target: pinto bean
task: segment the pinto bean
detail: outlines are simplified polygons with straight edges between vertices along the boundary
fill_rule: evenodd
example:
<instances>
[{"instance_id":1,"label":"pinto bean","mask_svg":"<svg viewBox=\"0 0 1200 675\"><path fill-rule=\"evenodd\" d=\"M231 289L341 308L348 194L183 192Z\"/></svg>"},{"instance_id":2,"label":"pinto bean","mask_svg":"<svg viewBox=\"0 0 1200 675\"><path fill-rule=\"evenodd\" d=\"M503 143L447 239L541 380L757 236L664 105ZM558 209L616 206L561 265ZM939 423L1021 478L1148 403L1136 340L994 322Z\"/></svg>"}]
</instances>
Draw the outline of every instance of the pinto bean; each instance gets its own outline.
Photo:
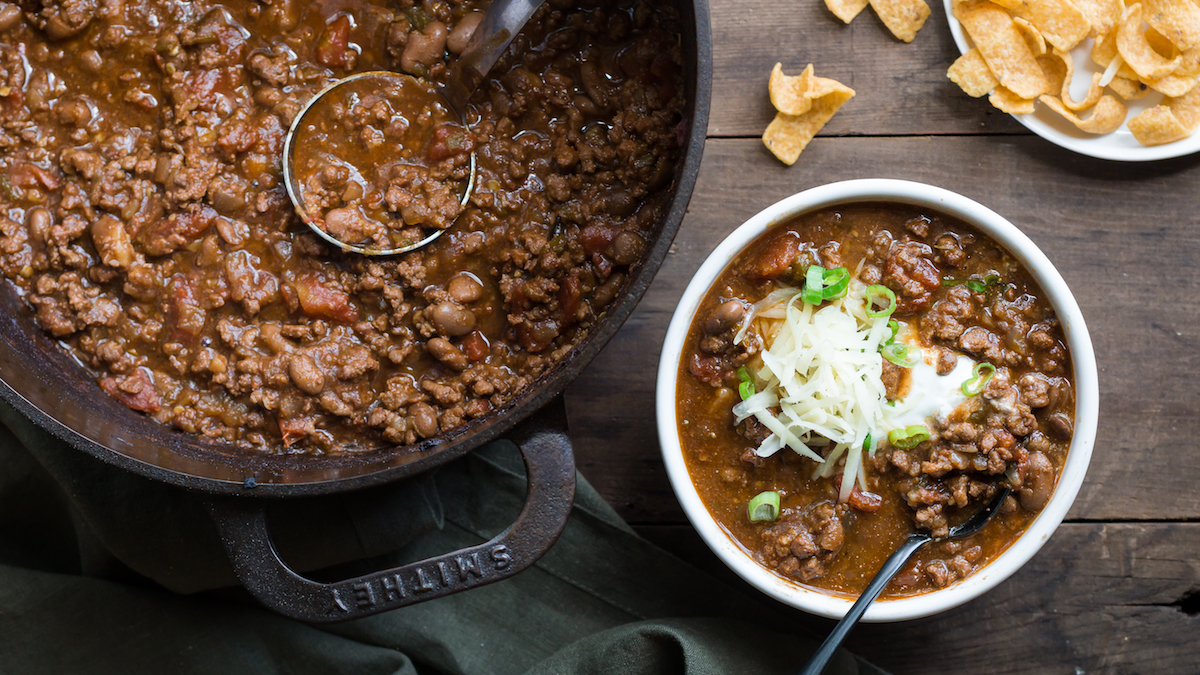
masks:
<instances>
[{"instance_id":1,"label":"pinto bean","mask_svg":"<svg viewBox=\"0 0 1200 675\"><path fill-rule=\"evenodd\" d=\"M1067 440L1071 437L1073 429L1073 425L1069 416L1059 411L1048 416L1046 420L1046 426L1053 436L1063 440Z\"/></svg>"},{"instance_id":2,"label":"pinto bean","mask_svg":"<svg viewBox=\"0 0 1200 675\"><path fill-rule=\"evenodd\" d=\"M93 49L89 49L80 54L80 60L82 65L87 71L95 73L101 72L104 66L104 60L97 51Z\"/></svg>"},{"instance_id":3,"label":"pinto bean","mask_svg":"<svg viewBox=\"0 0 1200 675\"><path fill-rule=\"evenodd\" d=\"M1028 466L1023 488L1019 492L1019 500L1021 505L1025 510L1034 512L1039 511L1047 504L1054 487L1054 468L1047 456L1041 452L1031 452L1028 458Z\"/></svg>"},{"instance_id":4,"label":"pinto bean","mask_svg":"<svg viewBox=\"0 0 1200 675\"><path fill-rule=\"evenodd\" d=\"M471 311L454 302L445 301L433 306L429 310L429 319L440 332L453 337L461 336L471 332L475 328L476 318Z\"/></svg>"},{"instance_id":5,"label":"pinto bean","mask_svg":"<svg viewBox=\"0 0 1200 675\"><path fill-rule=\"evenodd\" d=\"M409 407L409 415L411 416L413 425L417 433L423 438L428 438L438 434L438 420L437 413L432 406L422 402L418 402Z\"/></svg>"},{"instance_id":6,"label":"pinto bean","mask_svg":"<svg viewBox=\"0 0 1200 675\"><path fill-rule=\"evenodd\" d=\"M73 13L63 8L47 17L44 30L49 37L54 40L64 40L82 33L90 24L94 16L88 12Z\"/></svg>"},{"instance_id":7,"label":"pinto bean","mask_svg":"<svg viewBox=\"0 0 1200 675\"><path fill-rule=\"evenodd\" d=\"M745 314L745 307L741 301L734 299L725 302L713 309L709 314L704 323L704 331L710 335L717 335L726 331L739 323Z\"/></svg>"},{"instance_id":8,"label":"pinto bean","mask_svg":"<svg viewBox=\"0 0 1200 675\"><path fill-rule=\"evenodd\" d=\"M135 256L131 242L124 224L119 220L110 215L106 214L100 216L91 226L91 235L95 246L104 264L112 267L127 268L133 263Z\"/></svg>"},{"instance_id":9,"label":"pinto bean","mask_svg":"<svg viewBox=\"0 0 1200 675\"><path fill-rule=\"evenodd\" d=\"M613 259L617 264L626 265L632 264L640 258L645 246L645 241L643 237L635 232L627 230L623 230L614 237L609 251Z\"/></svg>"},{"instance_id":10,"label":"pinto bean","mask_svg":"<svg viewBox=\"0 0 1200 675\"><path fill-rule=\"evenodd\" d=\"M573 103L578 110L586 116L595 116L599 114L600 110L591 98L582 94L576 94L573 98Z\"/></svg>"},{"instance_id":11,"label":"pinto bean","mask_svg":"<svg viewBox=\"0 0 1200 675\"><path fill-rule=\"evenodd\" d=\"M290 357L288 370L290 378L299 389L307 394L314 395L321 393L325 389L326 377L311 355L300 353L295 353Z\"/></svg>"},{"instance_id":12,"label":"pinto bean","mask_svg":"<svg viewBox=\"0 0 1200 675\"><path fill-rule=\"evenodd\" d=\"M38 206L30 209L26 212L26 222L30 234L35 240L45 242L49 236L54 223L54 217L47 208Z\"/></svg>"},{"instance_id":13,"label":"pinto bean","mask_svg":"<svg viewBox=\"0 0 1200 675\"><path fill-rule=\"evenodd\" d=\"M428 341L427 346L428 351L439 361L451 368L457 371L462 371L466 369L468 365L467 357L459 349L446 339L442 338L434 338Z\"/></svg>"},{"instance_id":14,"label":"pinto bean","mask_svg":"<svg viewBox=\"0 0 1200 675\"><path fill-rule=\"evenodd\" d=\"M476 29L481 22L484 16L483 12L471 12L462 17L448 37L446 43L447 48L454 54L460 54L465 50L471 39Z\"/></svg>"},{"instance_id":15,"label":"pinto bean","mask_svg":"<svg viewBox=\"0 0 1200 675\"><path fill-rule=\"evenodd\" d=\"M602 308L608 305L614 298L625 280L625 275L621 273L616 273L607 278L596 290L593 296L592 306L596 309Z\"/></svg>"},{"instance_id":16,"label":"pinto bean","mask_svg":"<svg viewBox=\"0 0 1200 675\"><path fill-rule=\"evenodd\" d=\"M449 281L447 289L449 294L454 301L461 304L466 304L477 301L482 297L484 289L480 281L472 274L464 272L454 277Z\"/></svg>"},{"instance_id":17,"label":"pinto bean","mask_svg":"<svg viewBox=\"0 0 1200 675\"><path fill-rule=\"evenodd\" d=\"M6 3L0 3L0 31L7 31L15 27L19 24L22 15L19 7L15 5Z\"/></svg>"},{"instance_id":18,"label":"pinto bean","mask_svg":"<svg viewBox=\"0 0 1200 675\"><path fill-rule=\"evenodd\" d=\"M607 109L609 104L607 88L603 81L603 77L600 72L597 61L593 59L587 59L580 65L580 77L585 90L588 96L599 109Z\"/></svg>"},{"instance_id":19,"label":"pinto bean","mask_svg":"<svg viewBox=\"0 0 1200 675\"><path fill-rule=\"evenodd\" d=\"M606 210L611 214L618 217L626 217L632 215L639 205L637 200L629 190L625 189L620 189L610 192L604 199L604 205Z\"/></svg>"},{"instance_id":20,"label":"pinto bean","mask_svg":"<svg viewBox=\"0 0 1200 675\"><path fill-rule=\"evenodd\" d=\"M447 29L445 24L436 21L428 24L423 31L410 33L407 43L401 57L401 69L408 73L419 75L426 73L428 68L443 57L447 38Z\"/></svg>"}]
</instances>

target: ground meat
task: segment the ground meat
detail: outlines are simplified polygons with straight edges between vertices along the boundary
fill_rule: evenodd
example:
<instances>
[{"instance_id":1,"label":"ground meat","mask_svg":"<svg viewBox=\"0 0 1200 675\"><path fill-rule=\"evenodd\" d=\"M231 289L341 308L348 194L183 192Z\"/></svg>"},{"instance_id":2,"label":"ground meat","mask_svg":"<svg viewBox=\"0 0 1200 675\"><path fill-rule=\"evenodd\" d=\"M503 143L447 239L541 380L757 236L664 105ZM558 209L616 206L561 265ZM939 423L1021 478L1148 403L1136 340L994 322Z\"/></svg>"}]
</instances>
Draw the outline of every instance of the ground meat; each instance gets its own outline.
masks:
<instances>
[{"instance_id":1,"label":"ground meat","mask_svg":"<svg viewBox=\"0 0 1200 675\"><path fill-rule=\"evenodd\" d=\"M387 146L406 123L374 104L341 112L361 143L383 157L374 204L404 220L454 227L430 246L403 256L377 260L341 253L304 229L284 192L280 162L285 130L305 102L335 78L360 70L420 69L435 84L445 80L449 60L469 30L454 32L462 16L478 22L479 2L324 5L291 2L149 0L141 5L93 0L32 0L23 7L27 20L7 28L0 56L0 272L20 289L40 325L96 373L102 389L120 401L184 432L263 452L340 453L422 440L503 406L583 341L643 256L665 212L681 142L683 77L678 15L672 7L641 5L642 22L633 21L634 8L550 2L540 9L473 99L470 134L433 124L422 167L405 166ZM354 202L352 173L340 175L320 171L327 209ZM462 178L471 148L478 158L477 188L466 207L438 180ZM452 298L451 281L465 273L477 282L472 294ZM366 229L347 218L344 235Z\"/></svg>"},{"instance_id":2,"label":"ground meat","mask_svg":"<svg viewBox=\"0 0 1200 675\"><path fill-rule=\"evenodd\" d=\"M42 0L42 9L34 16L34 23L40 28L51 38L55 40L63 40L77 35L85 30L94 19L98 8L96 0Z\"/></svg>"},{"instance_id":3,"label":"ground meat","mask_svg":"<svg viewBox=\"0 0 1200 675\"><path fill-rule=\"evenodd\" d=\"M1049 404L1050 381L1046 376L1040 373L1026 373L1019 381L1019 387L1021 398L1032 408L1044 407Z\"/></svg>"},{"instance_id":4,"label":"ground meat","mask_svg":"<svg viewBox=\"0 0 1200 675\"><path fill-rule=\"evenodd\" d=\"M968 257L963 247L963 236L952 233L946 233L939 236L934 243L934 247L937 252L937 257L952 267L959 268L963 266L967 261Z\"/></svg>"},{"instance_id":5,"label":"ground meat","mask_svg":"<svg viewBox=\"0 0 1200 675\"><path fill-rule=\"evenodd\" d=\"M918 216L907 221L904 226L906 230L919 239L924 239L928 236L931 223L931 219L926 216Z\"/></svg>"},{"instance_id":6,"label":"ground meat","mask_svg":"<svg viewBox=\"0 0 1200 675\"><path fill-rule=\"evenodd\" d=\"M908 242L894 245L887 254L883 283L897 293L897 311L908 313L926 309L933 301L933 292L941 287L941 276L931 259L933 250L926 244L915 242Z\"/></svg>"},{"instance_id":7,"label":"ground meat","mask_svg":"<svg viewBox=\"0 0 1200 675\"><path fill-rule=\"evenodd\" d=\"M802 581L808 581L824 574L826 564L842 547L844 540L844 528L841 518L844 507L839 507L830 502L818 502L801 511L783 515L777 522L764 529L761 536L762 544L759 553L765 565L778 570L786 576L793 577Z\"/></svg>"},{"instance_id":8,"label":"ground meat","mask_svg":"<svg viewBox=\"0 0 1200 675\"><path fill-rule=\"evenodd\" d=\"M949 289L945 296L934 304L929 312L922 316L920 323L922 332L942 340L951 341L960 337L966 329L966 322L978 319L979 309L973 300L971 292L964 286L954 286Z\"/></svg>"},{"instance_id":9,"label":"ground meat","mask_svg":"<svg viewBox=\"0 0 1200 675\"><path fill-rule=\"evenodd\" d=\"M738 432L749 441L758 446L770 436L772 432L765 426L758 421L755 417L751 416L746 419L738 428Z\"/></svg>"},{"instance_id":10,"label":"ground meat","mask_svg":"<svg viewBox=\"0 0 1200 675\"><path fill-rule=\"evenodd\" d=\"M962 333L958 341L958 346L965 352L979 356L990 361L1003 361L1005 354L1002 344L998 336L982 327L973 326Z\"/></svg>"},{"instance_id":11,"label":"ground meat","mask_svg":"<svg viewBox=\"0 0 1200 675\"><path fill-rule=\"evenodd\" d=\"M888 400L895 400L902 397L907 388L908 369L896 365L881 357L882 365L882 374L881 378L886 390L886 396Z\"/></svg>"},{"instance_id":12,"label":"ground meat","mask_svg":"<svg viewBox=\"0 0 1200 675\"><path fill-rule=\"evenodd\" d=\"M958 360L958 355L948 349L940 347L934 347L937 354L935 366L938 375L946 375L953 371L957 364Z\"/></svg>"}]
</instances>

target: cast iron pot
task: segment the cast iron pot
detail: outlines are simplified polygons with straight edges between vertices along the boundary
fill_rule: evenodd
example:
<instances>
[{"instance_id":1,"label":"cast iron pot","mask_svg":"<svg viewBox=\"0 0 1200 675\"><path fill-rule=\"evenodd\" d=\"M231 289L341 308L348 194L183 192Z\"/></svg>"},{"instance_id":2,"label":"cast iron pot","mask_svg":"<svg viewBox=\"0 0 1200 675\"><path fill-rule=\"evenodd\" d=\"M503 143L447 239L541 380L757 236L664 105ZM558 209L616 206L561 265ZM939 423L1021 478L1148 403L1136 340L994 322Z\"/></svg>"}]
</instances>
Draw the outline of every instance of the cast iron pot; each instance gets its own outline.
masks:
<instances>
[{"instance_id":1,"label":"cast iron pot","mask_svg":"<svg viewBox=\"0 0 1200 675\"><path fill-rule=\"evenodd\" d=\"M257 456L177 432L125 407L100 389L92 377L37 325L10 285L0 296L0 396L40 426L80 450L136 474L204 493L231 562L244 586L266 606L286 616L312 622L338 621L363 617L498 581L529 567L554 543L566 524L574 496L574 463L560 394L619 329L645 291L665 257L682 220L698 174L705 137L711 91L711 41L707 0L681 4L687 102L685 144L675 175L671 207L641 261L633 266L622 292L579 346L504 408L420 444L343 457ZM514 524L489 542L399 567L331 583L320 583L297 574L279 557L266 523L267 500L338 493L389 483L441 465L501 436L515 441L522 453L528 475L526 501Z\"/></svg>"}]
</instances>

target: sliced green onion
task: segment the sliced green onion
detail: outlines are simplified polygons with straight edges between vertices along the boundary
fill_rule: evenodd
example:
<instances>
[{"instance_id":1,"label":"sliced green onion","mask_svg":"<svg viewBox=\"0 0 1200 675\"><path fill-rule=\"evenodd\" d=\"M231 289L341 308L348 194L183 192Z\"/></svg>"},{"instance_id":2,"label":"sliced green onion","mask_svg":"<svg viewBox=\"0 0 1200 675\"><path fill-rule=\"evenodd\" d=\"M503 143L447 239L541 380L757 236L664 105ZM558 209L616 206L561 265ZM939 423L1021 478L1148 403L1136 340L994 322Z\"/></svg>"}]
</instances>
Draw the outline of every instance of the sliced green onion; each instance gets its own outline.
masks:
<instances>
[{"instance_id":1,"label":"sliced green onion","mask_svg":"<svg viewBox=\"0 0 1200 675\"><path fill-rule=\"evenodd\" d=\"M964 280L959 280L948 277L943 279L942 286L955 286L961 284L967 286L970 291L982 294L986 293L988 289L999 284L1001 280L999 276L995 274L991 274L981 279L976 277Z\"/></svg>"},{"instance_id":2,"label":"sliced green onion","mask_svg":"<svg viewBox=\"0 0 1200 675\"><path fill-rule=\"evenodd\" d=\"M742 400L745 400L752 396L756 393L756 388L754 380L748 370L745 366L740 366L737 371L740 382L738 391Z\"/></svg>"},{"instance_id":3,"label":"sliced green onion","mask_svg":"<svg viewBox=\"0 0 1200 675\"><path fill-rule=\"evenodd\" d=\"M964 382L961 387L961 391L968 396L974 396L980 394L988 382L994 374L996 369L994 365L984 362L976 365L972 373L972 377Z\"/></svg>"},{"instance_id":4,"label":"sliced green onion","mask_svg":"<svg viewBox=\"0 0 1200 675\"><path fill-rule=\"evenodd\" d=\"M772 491L764 491L751 499L748 505L748 516L750 521L754 522L769 521L773 521L778 518L780 510L780 496L778 492Z\"/></svg>"},{"instance_id":5,"label":"sliced green onion","mask_svg":"<svg viewBox=\"0 0 1200 675\"><path fill-rule=\"evenodd\" d=\"M884 358L895 365L906 368L911 368L917 365L920 361L910 353L908 344L894 342L886 346L880 351Z\"/></svg>"},{"instance_id":6,"label":"sliced green onion","mask_svg":"<svg viewBox=\"0 0 1200 675\"><path fill-rule=\"evenodd\" d=\"M865 452L869 452L871 448L872 435L869 432L865 437L862 449Z\"/></svg>"},{"instance_id":7,"label":"sliced green onion","mask_svg":"<svg viewBox=\"0 0 1200 675\"><path fill-rule=\"evenodd\" d=\"M824 287L821 292L823 300L833 300L844 296L847 291L850 278L850 274L847 268L843 267L837 267L823 272L823 283Z\"/></svg>"},{"instance_id":8,"label":"sliced green onion","mask_svg":"<svg viewBox=\"0 0 1200 675\"><path fill-rule=\"evenodd\" d=\"M899 325L897 321L892 319L887 322L891 334L885 342L885 346L894 343L899 330Z\"/></svg>"},{"instance_id":9,"label":"sliced green onion","mask_svg":"<svg viewBox=\"0 0 1200 675\"><path fill-rule=\"evenodd\" d=\"M895 447L903 449L911 449L930 438L930 432L926 426L918 424L901 429L895 429L888 432L888 441Z\"/></svg>"},{"instance_id":10,"label":"sliced green onion","mask_svg":"<svg viewBox=\"0 0 1200 675\"><path fill-rule=\"evenodd\" d=\"M816 265L812 265L807 268L805 284L800 298L806 303L814 305L818 305L823 301L822 291L824 287L824 279L825 269Z\"/></svg>"},{"instance_id":11,"label":"sliced green onion","mask_svg":"<svg viewBox=\"0 0 1200 675\"><path fill-rule=\"evenodd\" d=\"M805 283L801 293L801 299L808 304L818 305L825 301L841 298L847 293L850 279L850 274L847 268L839 267L827 270L817 265L810 265L807 270L805 276Z\"/></svg>"},{"instance_id":12,"label":"sliced green onion","mask_svg":"<svg viewBox=\"0 0 1200 675\"><path fill-rule=\"evenodd\" d=\"M895 311L897 306L895 293L890 289L885 286L876 284L867 287L866 292L866 313L868 317L874 318L890 316ZM882 301L886 301L887 305L884 309L879 310L875 310L874 306L877 300Z\"/></svg>"}]
</instances>

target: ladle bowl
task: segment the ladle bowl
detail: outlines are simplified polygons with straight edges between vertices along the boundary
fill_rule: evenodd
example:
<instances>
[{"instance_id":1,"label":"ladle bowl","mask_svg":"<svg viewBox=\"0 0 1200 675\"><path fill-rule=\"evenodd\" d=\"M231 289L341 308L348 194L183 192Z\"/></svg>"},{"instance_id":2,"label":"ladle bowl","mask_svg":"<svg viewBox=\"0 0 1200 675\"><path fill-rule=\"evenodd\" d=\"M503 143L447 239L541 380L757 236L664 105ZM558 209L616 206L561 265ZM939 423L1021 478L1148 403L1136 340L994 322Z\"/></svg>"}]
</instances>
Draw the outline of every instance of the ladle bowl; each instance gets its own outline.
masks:
<instances>
[{"instance_id":1,"label":"ladle bowl","mask_svg":"<svg viewBox=\"0 0 1200 675\"><path fill-rule=\"evenodd\" d=\"M448 109L465 127L469 99L516 36L545 0L493 0L463 52L451 65L446 82L438 90ZM311 98L293 119L285 138L283 152L283 172L286 190L297 213L309 228L325 241L341 249L369 256L396 255L417 249L437 239L446 230L441 228L425 228L426 234L417 241L390 248L363 246L344 241L331 234L322 226L324 219L310 211L304 201L294 162L298 145L296 137L315 111L319 111L339 90L367 78L396 79L412 76L388 71L370 71L352 75L333 82ZM470 176L459 201L465 207L474 191L477 163L476 154L472 151L469 158Z\"/></svg>"}]
</instances>

